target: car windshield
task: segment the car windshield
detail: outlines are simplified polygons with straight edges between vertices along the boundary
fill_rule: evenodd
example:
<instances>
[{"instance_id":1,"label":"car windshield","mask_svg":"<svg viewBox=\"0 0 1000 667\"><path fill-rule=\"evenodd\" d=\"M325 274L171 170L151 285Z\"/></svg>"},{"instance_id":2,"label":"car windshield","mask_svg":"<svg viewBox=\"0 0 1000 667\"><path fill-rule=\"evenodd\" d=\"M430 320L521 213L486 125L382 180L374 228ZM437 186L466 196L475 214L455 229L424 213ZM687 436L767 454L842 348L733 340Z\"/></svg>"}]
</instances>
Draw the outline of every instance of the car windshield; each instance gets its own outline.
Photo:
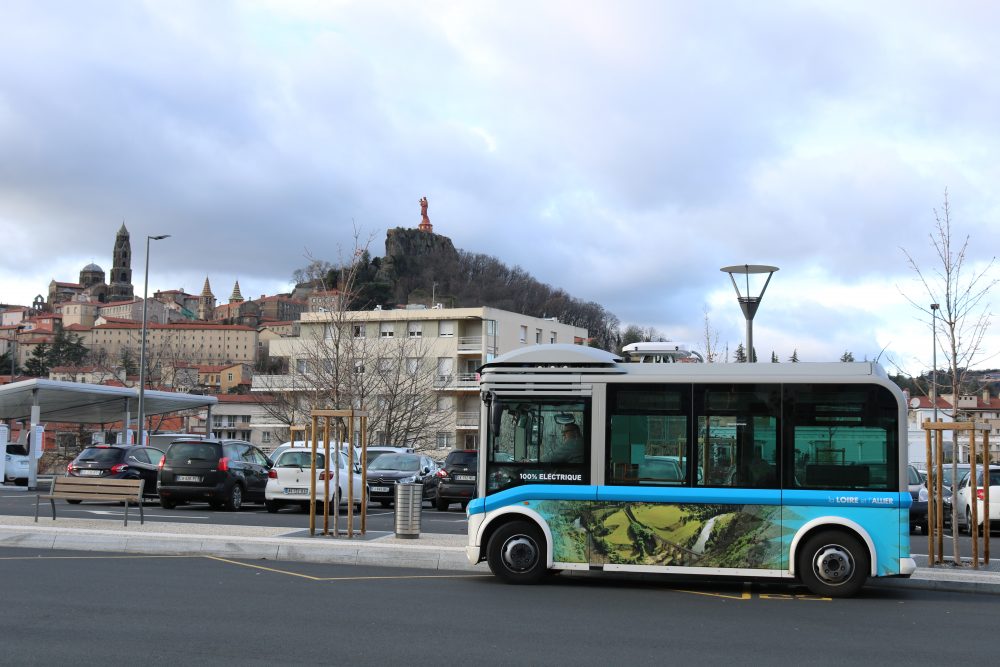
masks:
<instances>
[{"instance_id":1,"label":"car windshield","mask_svg":"<svg viewBox=\"0 0 1000 667\"><path fill-rule=\"evenodd\" d=\"M102 447L92 447L84 450L77 458L77 462L112 463L118 462L121 458L121 450L116 448Z\"/></svg>"},{"instance_id":2,"label":"car windshield","mask_svg":"<svg viewBox=\"0 0 1000 667\"><path fill-rule=\"evenodd\" d=\"M174 442L169 448L165 456L169 460L187 459L194 460L216 460L220 458L220 448L218 444L199 442Z\"/></svg>"},{"instance_id":3,"label":"car windshield","mask_svg":"<svg viewBox=\"0 0 1000 667\"><path fill-rule=\"evenodd\" d=\"M918 485L922 483L922 479L918 471L913 467L908 467L909 479L908 483L911 485Z\"/></svg>"},{"instance_id":4,"label":"car windshield","mask_svg":"<svg viewBox=\"0 0 1000 667\"><path fill-rule=\"evenodd\" d=\"M415 455L407 454L395 454L387 453L380 456L369 465L369 470L388 470L411 471L418 471L420 468L420 457Z\"/></svg>"}]
</instances>

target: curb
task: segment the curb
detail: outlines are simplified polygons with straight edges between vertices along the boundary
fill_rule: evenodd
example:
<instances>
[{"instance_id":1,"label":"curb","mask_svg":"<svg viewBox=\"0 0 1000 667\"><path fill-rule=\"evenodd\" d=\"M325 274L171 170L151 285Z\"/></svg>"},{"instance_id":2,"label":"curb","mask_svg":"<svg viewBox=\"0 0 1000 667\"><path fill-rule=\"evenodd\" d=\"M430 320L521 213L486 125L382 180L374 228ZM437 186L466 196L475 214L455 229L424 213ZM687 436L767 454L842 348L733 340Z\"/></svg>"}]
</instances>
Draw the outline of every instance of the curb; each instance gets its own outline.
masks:
<instances>
[{"instance_id":1,"label":"curb","mask_svg":"<svg viewBox=\"0 0 1000 667\"><path fill-rule=\"evenodd\" d=\"M87 551L110 551L120 553L207 556L299 562L398 567L436 570L486 572L485 564L469 565L463 548L458 547L411 545L390 545L334 538L277 538L214 536L181 536L163 533L148 533L125 535L116 532L84 529L38 527L31 529L0 527L0 547L9 547Z\"/></svg>"}]
</instances>

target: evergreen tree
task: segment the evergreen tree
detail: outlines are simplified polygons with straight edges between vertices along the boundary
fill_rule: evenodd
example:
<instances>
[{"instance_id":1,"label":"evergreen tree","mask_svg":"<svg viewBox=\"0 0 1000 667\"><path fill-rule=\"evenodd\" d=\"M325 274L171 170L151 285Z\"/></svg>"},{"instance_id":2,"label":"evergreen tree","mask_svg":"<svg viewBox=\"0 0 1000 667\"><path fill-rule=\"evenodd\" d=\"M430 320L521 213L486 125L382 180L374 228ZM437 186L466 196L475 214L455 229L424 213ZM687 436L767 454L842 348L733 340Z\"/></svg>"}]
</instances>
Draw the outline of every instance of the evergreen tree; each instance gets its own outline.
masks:
<instances>
[{"instance_id":1,"label":"evergreen tree","mask_svg":"<svg viewBox=\"0 0 1000 667\"><path fill-rule=\"evenodd\" d=\"M48 367L80 365L86 357L88 352L80 337L74 333L59 329L56 333L48 354Z\"/></svg>"},{"instance_id":2,"label":"evergreen tree","mask_svg":"<svg viewBox=\"0 0 1000 667\"><path fill-rule=\"evenodd\" d=\"M840 361L843 362L854 362L855 360L853 354L849 351L845 351L845 353L841 356Z\"/></svg>"},{"instance_id":3,"label":"evergreen tree","mask_svg":"<svg viewBox=\"0 0 1000 667\"><path fill-rule=\"evenodd\" d=\"M758 360L755 347L751 351L752 362L755 364Z\"/></svg>"},{"instance_id":4,"label":"evergreen tree","mask_svg":"<svg viewBox=\"0 0 1000 667\"><path fill-rule=\"evenodd\" d=\"M741 342L736 349L735 354L735 362L739 363L743 363L747 362L747 357L746 352L744 347Z\"/></svg>"},{"instance_id":5,"label":"evergreen tree","mask_svg":"<svg viewBox=\"0 0 1000 667\"><path fill-rule=\"evenodd\" d=\"M49 344L44 342L37 345L28 359L24 368L25 373L32 377L44 378L48 376L51 366L49 361L50 349Z\"/></svg>"},{"instance_id":6,"label":"evergreen tree","mask_svg":"<svg viewBox=\"0 0 1000 667\"><path fill-rule=\"evenodd\" d=\"M798 363L799 359L797 353L797 348L793 350L793 354L792 355L789 359L790 362L794 363Z\"/></svg>"},{"instance_id":7,"label":"evergreen tree","mask_svg":"<svg viewBox=\"0 0 1000 667\"><path fill-rule=\"evenodd\" d=\"M779 359L774 351L772 351L771 360L772 363L779 363Z\"/></svg>"}]
</instances>

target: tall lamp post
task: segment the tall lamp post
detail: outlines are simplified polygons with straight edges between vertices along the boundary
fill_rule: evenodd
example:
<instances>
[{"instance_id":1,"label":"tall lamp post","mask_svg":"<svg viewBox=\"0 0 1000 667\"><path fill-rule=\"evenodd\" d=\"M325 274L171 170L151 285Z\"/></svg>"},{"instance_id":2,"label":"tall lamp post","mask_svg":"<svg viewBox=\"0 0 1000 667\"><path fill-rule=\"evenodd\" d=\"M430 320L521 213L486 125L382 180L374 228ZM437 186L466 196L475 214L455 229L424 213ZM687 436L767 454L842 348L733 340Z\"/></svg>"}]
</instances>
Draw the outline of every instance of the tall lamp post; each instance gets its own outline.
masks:
<instances>
[{"instance_id":1,"label":"tall lamp post","mask_svg":"<svg viewBox=\"0 0 1000 667\"><path fill-rule=\"evenodd\" d=\"M144 428L144 395L146 351L147 309L150 244L150 240L163 240L171 235L157 235L155 236L147 236L143 302L142 315L139 369L139 384L137 418L137 429L136 444L144 444L142 436Z\"/></svg>"},{"instance_id":2,"label":"tall lamp post","mask_svg":"<svg viewBox=\"0 0 1000 667\"><path fill-rule=\"evenodd\" d=\"M933 302L930 306L932 313L932 375L931 398L933 413L933 421L938 422L938 411L936 385L936 314L939 309L939 304Z\"/></svg>"},{"instance_id":3,"label":"tall lamp post","mask_svg":"<svg viewBox=\"0 0 1000 667\"><path fill-rule=\"evenodd\" d=\"M752 322L764 293L773 273L777 271L778 267L763 265L754 265L744 264L724 267L719 270L729 274L737 294L739 303L746 319L746 329L747 349L746 354L747 362L753 361L754 354L753 349ZM768 274L758 296L750 296L750 274L764 274ZM741 295L740 287L734 278L734 274L745 275L746 293Z\"/></svg>"}]
</instances>

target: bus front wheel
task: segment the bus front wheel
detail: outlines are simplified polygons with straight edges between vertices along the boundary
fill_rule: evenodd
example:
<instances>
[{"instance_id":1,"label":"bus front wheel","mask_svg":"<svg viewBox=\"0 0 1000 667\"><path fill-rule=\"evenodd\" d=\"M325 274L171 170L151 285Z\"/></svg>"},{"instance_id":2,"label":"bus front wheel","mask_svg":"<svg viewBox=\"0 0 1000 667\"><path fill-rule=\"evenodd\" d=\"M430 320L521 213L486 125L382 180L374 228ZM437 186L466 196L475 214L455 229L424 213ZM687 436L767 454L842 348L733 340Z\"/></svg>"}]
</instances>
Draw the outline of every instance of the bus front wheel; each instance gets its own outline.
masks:
<instances>
[{"instance_id":1,"label":"bus front wheel","mask_svg":"<svg viewBox=\"0 0 1000 667\"><path fill-rule=\"evenodd\" d=\"M865 583L870 569L868 552L863 543L853 535L840 531L823 531L812 536L805 543L799 555L798 569L801 582L816 595L828 597L849 597L855 595Z\"/></svg>"},{"instance_id":2,"label":"bus front wheel","mask_svg":"<svg viewBox=\"0 0 1000 667\"><path fill-rule=\"evenodd\" d=\"M546 572L546 554L544 537L539 529L532 523L524 521L513 521L502 526L493 534L488 543L488 563L493 574L505 582L515 584L529 584L538 582Z\"/></svg>"}]
</instances>

